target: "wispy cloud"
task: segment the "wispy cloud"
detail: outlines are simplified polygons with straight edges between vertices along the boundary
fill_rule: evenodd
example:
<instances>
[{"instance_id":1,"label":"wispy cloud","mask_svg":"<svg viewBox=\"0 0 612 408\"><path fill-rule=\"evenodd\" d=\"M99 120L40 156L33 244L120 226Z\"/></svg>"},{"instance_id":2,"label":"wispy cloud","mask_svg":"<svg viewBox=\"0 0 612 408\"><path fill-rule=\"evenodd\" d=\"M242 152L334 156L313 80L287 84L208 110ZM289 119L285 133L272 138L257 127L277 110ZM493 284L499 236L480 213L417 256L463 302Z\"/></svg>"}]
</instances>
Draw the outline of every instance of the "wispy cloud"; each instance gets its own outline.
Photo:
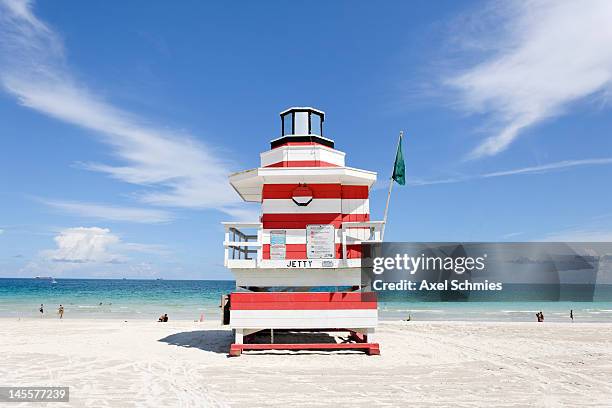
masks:
<instances>
[{"instance_id":1,"label":"wispy cloud","mask_svg":"<svg viewBox=\"0 0 612 408\"><path fill-rule=\"evenodd\" d=\"M44 204L75 216L114 221L120 221L140 223L165 223L173 220L173 215L169 212L161 210L148 208L127 207L70 201L54 200L43 200Z\"/></svg>"},{"instance_id":2,"label":"wispy cloud","mask_svg":"<svg viewBox=\"0 0 612 408\"><path fill-rule=\"evenodd\" d=\"M494 155L504 150L527 128L550 118L563 114L569 104L600 92L610 92L612 83L612 5L609 0L571 1L556 0L526 1L517 0L512 2L496 2L483 13L473 17L478 32L467 35L467 42L472 51L476 50L476 62L465 70L452 74L445 84L459 92L458 106L470 113L488 114L496 131L473 150L470 157L475 158Z\"/></svg>"},{"instance_id":3,"label":"wispy cloud","mask_svg":"<svg viewBox=\"0 0 612 408\"><path fill-rule=\"evenodd\" d=\"M31 1L0 0L0 85L22 105L54 118L93 131L101 142L109 146L120 164L89 163L84 166L88 169L101 172L124 182L142 186L142 190L135 195L143 202L154 205L204 209L210 208L225 211L236 211L239 199L226 180L231 166L214 149L191 136L155 125L146 120L110 104L78 80L66 60L63 42L57 33L33 14Z\"/></svg>"},{"instance_id":4,"label":"wispy cloud","mask_svg":"<svg viewBox=\"0 0 612 408\"><path fill-rule=\"evenodd\" d=\"M574 167L582 166L605 165L612 164L612 158L602 158L598 159L569 160L535 166L521 168L512 170L495 172L489 173L482 175L483 178L498 177L521 174L544 173L557 170L562 170Z\"/></svg>"},{"instance_id":5,"label":"wispy cloud","mask_svg":"<svg viewBox=\"0 0 612 408\"><path fill-rule=\"evenodd\" d=\"M508 233L501 236L502 239L508 239L515 238L524 234L523 232L510 232L512 233Z\"/></svg>"},{"instance_id":6,"label":"wispy cloud","mask_svg":"<svg viewBox=\"0 0 612 408\"><path fill-rule=\"evenodd\" d=\"M515 175L538 174L542 174L557 171L566 170L570 168L584 166L607 165L612 164L612 158L598 158L594 159L568 160L535 166L531 166L503 171L492 172L478 175L472 175L452 177L440 179L424 180L407 180L408 185L418 186L455 183L470 181L480 179L511 176Z\"/></svg>"},{"instance_id":7,"label":"wispy cloud","mask_svg":"<svg viewBox=\"0 0 612 408\"><path fill-rule=\"evenodd\" d=\"M127 252L136 252L148 254L159 255L170 255L172 252L164 245L151 244L133 243L122 243L122 248Z\"/></svg>"},{"instance_id":8,"label":"wispy cloud","mask_svg":"<svg viewBox=\"0 0 612 408\"><path fill-rule=\"evenodd\" d=\"M612 230L587 229L577 228L549 233L545 235L542 241L553 242L612 242Z\"/></svg>"},{"instance_id":9,"label":"wispy cloud","mask_svg":"<svg viewBox=\"0 0 612 408\"><path fill-rule=\"evenodd\" d=\"M612 242L612 213L604 213L599 215L582 217L571 225L562 226L558 229L544 234L539 237L538 241L565 242Z\"/></svg>"}]
</instances>

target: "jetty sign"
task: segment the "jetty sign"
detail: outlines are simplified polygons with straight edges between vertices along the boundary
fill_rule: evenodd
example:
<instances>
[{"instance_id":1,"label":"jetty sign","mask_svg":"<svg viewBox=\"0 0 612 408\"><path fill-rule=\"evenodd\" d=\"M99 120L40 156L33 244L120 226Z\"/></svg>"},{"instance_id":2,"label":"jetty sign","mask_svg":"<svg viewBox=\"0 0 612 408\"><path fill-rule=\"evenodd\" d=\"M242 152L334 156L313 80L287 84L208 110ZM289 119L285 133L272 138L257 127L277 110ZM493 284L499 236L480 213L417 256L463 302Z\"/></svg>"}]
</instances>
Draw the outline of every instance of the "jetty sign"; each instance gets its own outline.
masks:
<instances>
[{"instance_id":1,"label":"jetty sign","mask_svg":"<svg viewBox=\"0 0 612 408\"><path fill-rule=\"evenodd\" d=\"M309 260L293 260L288 262L286 266L292 268L307 268L312 267L313 261Z\"/></svg>"}]
</instances>

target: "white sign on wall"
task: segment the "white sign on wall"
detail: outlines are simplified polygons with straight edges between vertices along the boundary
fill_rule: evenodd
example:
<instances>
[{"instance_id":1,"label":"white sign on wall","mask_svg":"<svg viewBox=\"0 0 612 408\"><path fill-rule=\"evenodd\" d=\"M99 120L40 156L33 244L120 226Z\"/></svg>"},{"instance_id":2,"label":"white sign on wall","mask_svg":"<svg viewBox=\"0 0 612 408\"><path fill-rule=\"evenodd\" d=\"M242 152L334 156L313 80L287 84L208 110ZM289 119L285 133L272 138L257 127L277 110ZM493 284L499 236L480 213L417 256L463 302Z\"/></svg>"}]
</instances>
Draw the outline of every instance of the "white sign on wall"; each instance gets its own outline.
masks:
<instances>
[{"instance_id":1,"label":"white sign on wall","mask_svg":"<svg viewBox=\"0 0 612 408\"><path fill-rule=\"evenodd\" d=\"M270 259L275 260L284 260L286 257L286 230L274 230L270 232Z\"/></svg>"},{"instance_id":2,"label":"white sign on wall","mask_svg":"<svg viewBox=\"0 0 612 408\"><path fill-rule=\"evenodd\" d=\"M335 229L333 225L307 225L306 231L307 237L307 259L331 259L335 258Z\"/></svg>"}]
</instances>

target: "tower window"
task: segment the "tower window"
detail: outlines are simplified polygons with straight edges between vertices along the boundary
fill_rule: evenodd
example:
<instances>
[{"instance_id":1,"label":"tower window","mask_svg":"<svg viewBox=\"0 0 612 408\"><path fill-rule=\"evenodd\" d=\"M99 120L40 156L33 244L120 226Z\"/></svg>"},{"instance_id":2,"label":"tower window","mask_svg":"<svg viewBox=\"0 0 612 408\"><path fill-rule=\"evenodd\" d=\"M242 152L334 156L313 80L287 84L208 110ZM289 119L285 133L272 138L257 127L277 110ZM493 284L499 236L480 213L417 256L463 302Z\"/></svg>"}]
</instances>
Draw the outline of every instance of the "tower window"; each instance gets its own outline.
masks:
<instances>
[{"instance_id":1,"label":"tower window","mask_svg":"<svg viewBox=\"0 0 612 408\"><path fill-rule=\"evenodd\" d=\"M321 116L317 113L313 112L310 112L310 129L309 134L313 134L322 136L322 125Z\"/></svg>"}]
</instances>

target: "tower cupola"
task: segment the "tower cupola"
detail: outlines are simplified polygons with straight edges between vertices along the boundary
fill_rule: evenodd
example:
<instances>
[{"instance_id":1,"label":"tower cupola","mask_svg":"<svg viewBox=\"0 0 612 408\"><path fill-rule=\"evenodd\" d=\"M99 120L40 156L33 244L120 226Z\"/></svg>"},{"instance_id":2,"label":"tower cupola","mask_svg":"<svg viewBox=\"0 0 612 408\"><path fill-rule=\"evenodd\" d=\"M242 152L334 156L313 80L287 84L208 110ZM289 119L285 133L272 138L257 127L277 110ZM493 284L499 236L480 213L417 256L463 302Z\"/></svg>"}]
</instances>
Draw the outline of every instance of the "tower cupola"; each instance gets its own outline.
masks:
<instances>
[{"instance_id":1,"label":"tower cupola","mask_svg":"<svg viewBox=\"0 0 612 408\"><path fill-rule=\"evenodd\" d=\"M310 107L292 107L280 113L281 123L281 137L271 141L271 149L292 142L308 142L320 144L332 148L334 147L334 141L330 139L323 137L323 126L325 114L323 111Z\"/></svg>"}]
</instances>

